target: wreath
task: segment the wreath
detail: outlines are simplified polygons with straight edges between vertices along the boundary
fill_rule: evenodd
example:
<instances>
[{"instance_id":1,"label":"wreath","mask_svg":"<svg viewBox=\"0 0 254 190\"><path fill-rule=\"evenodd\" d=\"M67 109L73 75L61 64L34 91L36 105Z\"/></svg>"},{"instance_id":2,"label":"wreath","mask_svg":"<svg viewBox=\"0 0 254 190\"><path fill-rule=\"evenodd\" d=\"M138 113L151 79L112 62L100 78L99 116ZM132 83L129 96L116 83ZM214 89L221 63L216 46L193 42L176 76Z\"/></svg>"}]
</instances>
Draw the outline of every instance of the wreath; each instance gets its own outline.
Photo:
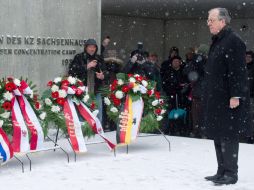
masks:
<instances>
[{"instance_id":1,"label":"wreath","mask_svg":"<svg viewBox=\"0 0 254 190\"><path fill-rule=\"evenodd\" d=\"M15 93L14 91L18 89L25 97L28 101L37 117L41 125L45 135L46 133L47 135L47 125L45 121L46 116L46 112L40 101L38 94L37 95L36 84L35 86L31 80L29 83L28 79L23 80L22 78L20 79L9 77L7 78L3 78L0 82L0 125L7 134L11 136L13 132L12 123L12 109L13 105L12 104L13 98L15 98ZM26 83L30 89L30 93L29 94L25 93L23 93L23 91L21 83Z\"/></svg>"},{"instance_id":2,"label":"wreath","mask_svg":"<svg viewBox=\"0 0 254 190\"><path fill-rule=\"evenodd\" d=\"M98 112L96 103L94 95L88 93L88 90L86 86L84 86L83 82L77 78L71 76L67 77L58 77L48 82L47 85L49 89L43 92L43 102L47 115L45 120L47 124L54 123L54 125L58 127L67 135L67 129L65 121L65 117L63 111L63 107L65 102L69 98L78 105L82 102L86 105L95 116L97 116ZM86 121L83 121L80 116L81 121L83 134L88 137L95 135L91 128Z\"/></svg>"},{"instance_id":3,"label":"wreath","mask_svg":"<svg viewBox=\"0 0 254 190\"><path fill-rule=\"evenodd\" d=\"M165 99L161 96L160 92L156 91L155 86L156 86L155 82L147 79L147 78L137 74L133 75L134 74L127 74L119 73L116 78L109 87L109 93L106 93L106 97L104 97L104 102L107 107L107 114L111 120L117 123L123 107L124 100L127 95L131 97L133 102L134 102L142 98L144 103L143 117L141 123L140 128L140 132L153 132L158 129L166 111L167 106L165 103Z\"/></svg>"}]
</instances>

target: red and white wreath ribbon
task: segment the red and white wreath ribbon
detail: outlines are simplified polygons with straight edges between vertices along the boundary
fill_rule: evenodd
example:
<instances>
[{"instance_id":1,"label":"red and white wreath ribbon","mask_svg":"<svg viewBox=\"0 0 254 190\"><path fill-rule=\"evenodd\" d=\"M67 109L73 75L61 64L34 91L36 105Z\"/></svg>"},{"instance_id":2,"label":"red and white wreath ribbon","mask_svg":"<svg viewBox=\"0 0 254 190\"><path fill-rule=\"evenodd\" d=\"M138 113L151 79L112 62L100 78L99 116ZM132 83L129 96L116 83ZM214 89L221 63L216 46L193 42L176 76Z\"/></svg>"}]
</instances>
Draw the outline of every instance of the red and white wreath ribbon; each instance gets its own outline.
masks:
<instances>
[{"instance_id":1,"label":"red and white wreath ribbon","mask_svg":"<svg viewBox=\"0 0 254 190\"><path fill-rule=\"evenodd\" d=\"M65 118L66 124L68 131L68 132L72 146L75 152L87 152L87 150L86 145L84 140L80 122L74 105L73 101L69 98L65 101L63 109Z\"/></svg>"},{"instance_id":2,"label":"red and white wreath ribbon","mask_svg":"<svg viewBox=\"0 0 254 190\"><path fill-rule=\"evenodd\" d=\"M33 92L25 81L21 81L20 86L13 91L15 96L15 99L17 98L19 104L20 110L18 109L18 105L16 101L14 99L13 104L14 108L12 113L14 113L13 119L13 123L17 133L13 139L17 139L15 144L14 145L14 150L18 152L21 152L26 151L27 147L27 143L26 136L28 136L27 129L25 130L24 124L22 120L22 114L26 124L30 131L31 136L30 141L30 150L37 150L42 148L43 147L43 143L44 137L43 131L39 121L32 107L23 94L31 95ZM21 109L21 114L20 112Z\"/></svg>"},{"instance_id":3,"label":"red and white wreath ribbon","mask_svg":"<svg viewBox=\"0 0 254 190\"><path fill-rule=\"evenodd\" d=\"M88 123L91 127L94 133L100 135L100 137L104 139L110 149L110 150L114 149L116 145L114 144L105 136L101 123L97 117L93 115L86 105L82 103L80 103L77 107L81 115Z\"/></svg>"}]
</instances>

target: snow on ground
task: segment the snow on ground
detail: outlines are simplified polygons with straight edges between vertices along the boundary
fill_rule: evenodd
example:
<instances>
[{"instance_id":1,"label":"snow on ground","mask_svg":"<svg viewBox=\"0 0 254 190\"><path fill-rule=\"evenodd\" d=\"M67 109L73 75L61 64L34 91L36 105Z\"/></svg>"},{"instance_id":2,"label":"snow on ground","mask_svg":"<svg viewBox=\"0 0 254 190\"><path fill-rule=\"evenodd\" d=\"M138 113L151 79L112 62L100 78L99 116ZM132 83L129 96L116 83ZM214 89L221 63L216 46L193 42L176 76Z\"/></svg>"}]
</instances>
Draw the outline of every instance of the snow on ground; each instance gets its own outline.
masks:
<instances>
[{"instance_id":1,"label":"snow on ground","mask_svg":"<svg viewBox=\"0 0 254 190\"><path fill-rule=\"evenodd\" d=\"M16 160L12 160L7 164L0 168L0 184L1 190L5 188L11 190L17 189L20 190L86 190L90 189L117 190L139 190L143 189L150 190L216 190L220 189L227 190L254 190L254 145L240 144L239 163L239 180L236 185L220 186L214 186L212 182L205 181L204 177L208 175L213 175L216 171L216 162L213 141L179 137L168 137L171 142L171 152L169 152L167 143L161 136L145 137L140 138L129 147L129 154L126 154L126 147L118 147L116 157L108 150L105 144L88 145L88 153L78 155L77 162L74 162L73 155L71 156L71 160L69 164L64 154L59 150L55 152L51 151L38 153L31 155L33 166L31 173L29 170L28 163L23 156L25 163L25 173L21 173L21 167L18 165ZM66 139L62 139L60 143L71 155L71 152ZM114 139L115 133L111 132L106 134L112 139ZM96 137L88 141L99 141L100 137Z\"/></svg>"}]
</instances>

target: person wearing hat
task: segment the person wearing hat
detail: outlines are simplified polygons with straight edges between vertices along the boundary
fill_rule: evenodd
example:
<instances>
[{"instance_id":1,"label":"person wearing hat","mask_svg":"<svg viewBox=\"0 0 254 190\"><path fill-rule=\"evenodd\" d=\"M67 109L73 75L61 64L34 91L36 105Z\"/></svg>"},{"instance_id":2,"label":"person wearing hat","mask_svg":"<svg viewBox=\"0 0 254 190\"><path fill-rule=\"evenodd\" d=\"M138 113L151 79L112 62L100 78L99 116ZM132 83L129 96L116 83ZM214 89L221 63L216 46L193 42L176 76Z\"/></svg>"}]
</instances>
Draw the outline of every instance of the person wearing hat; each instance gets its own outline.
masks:
<instances>
[{"instance_id":1,"label":"person wearing hat","mask_svg":"<svg viewBox=\"0 0 254 190\"><path fill-rule=\"evenodd\" d=\"M96 41L93 39L89 39L85 42L84 51L84 52L77 54L69 66L69 69L68 74L74 77L76 77L83 81L84 85L88 87L88 92L90 93L94 93L96 96L98 106L99 108L99 112L98 117L102 122L102 99L100 93L98 93L98 89L103 85L103 82L105 78L105 66L104 61L101 56L97 54L98 48Z\"/></svg>"},{"instance_id":2,"label":"person wearing hat","mask_svg":"<svg viewBox=\"0 0 254 190\"><path fill-rule=\"evenodd\" d=\"M183 69L182 60L180 56L173 56L171 59L171 63L166 71L164 71L165 73L164 77L162 79L162 88L165 93L167 98L168 98L168 102L169 106L168 111L169 112L179 107L180 108L186 108L187 104L187 95L186 97L187 92L182 92L183 88L187 82L187 80L183 72ZM185 130L186 125L177 121L178 122L171 122L172 126L174 123L176 127L172 127L170 128L170 132L171 134L180 135L187 135L188 130ZM168 121L165 121L164 129L165 133L169 133Z\"/></svg>"},{"instance_id":3,"label":"person wearing hat","mask_svg":"<svg viewBox=\"0 0 254 190\"><path fill-rule=\"evenodd\" d=\"M163 62L161 65L160 72L161 78L164 78L165 74L166 71L168 70L171 63L173 57L175 56L179 56L179 49L176 47L174 46L170 48L168 59L164 61Z\"/></svg>"}]
</instances>

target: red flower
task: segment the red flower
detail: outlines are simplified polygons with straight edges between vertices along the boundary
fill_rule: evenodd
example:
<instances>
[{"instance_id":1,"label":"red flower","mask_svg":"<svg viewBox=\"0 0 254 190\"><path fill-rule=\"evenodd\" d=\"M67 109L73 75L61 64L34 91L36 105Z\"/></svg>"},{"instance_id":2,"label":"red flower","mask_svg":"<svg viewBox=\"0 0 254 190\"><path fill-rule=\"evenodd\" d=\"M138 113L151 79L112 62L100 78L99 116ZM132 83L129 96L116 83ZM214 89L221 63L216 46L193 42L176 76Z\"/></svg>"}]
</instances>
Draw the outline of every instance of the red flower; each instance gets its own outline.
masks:
<instances>
[{"instance_id":1,"label":"red flower","mask_svg":"<svg viewBox=\"0 0 254 190\"><path fill-rule=\"evenodd\" d=\"M128 74L128 76L129 78L133 76L133 74Z\"/></svg>"},{"instance_id":2,"label":"red flower","mask_svg":"<svg viewBox=\"0 0 254 190\"><path fill-rule=\"evenodd\" d=\"M121 100L116 98L113 100L113 102L115 106L120 106L121 102Z\"/></svg>"},{"instance_id":3,"label":"red flower","mask_svg":"<svg viewBox=\"0 0 254 190\"><path fill-rule=\"evenodd\" d=\"M10 111L12 107L12 106L10 102L5 102L2 104L2 108L8 111Z\"/></svg>"},{"instance_id":4,"label":"red flower","mask_svg":"<svg viewBox=\"0 0 254 190\"><path fill-rule=\"evenodd\" d=\"M135 79L139 82L141 82L143 79L143 77L141 76L136 76Z\"/></svg>"},{"instance_id":5,"label":"red flower","mask_svg":"<svg viewBox=\"0 0 254 190\"><path fill-rule=\"evenodd\" d=\"M37 110L40 109L41 106L39 102L36 102L35 105L35 107Z\"/></svg>"},{"instance_id":6,"label":"red flower","mask_svg":"<svg viewBox=\"0 0 254 190\"><path fill-rule=\"evenodd\" d=\"M111 92L112 91L115 91L116 89L116 85L112 84L110 87Z\"/></svg>"},{"instance_id":7,"label":"red flower","mask_svg":"<svg viewBox=\"0 0 254 190\"><path fill-rule=\"evenodd\" d=\"M65 102L65 99L63 98L57 98L57 100L56 100L59 105L63 106Z\"/></svg>"},{"instance_id":8,"label":"red flower","mask_svg":"<svg viewBox=\"0 0 254 190\"><path fill-rule=\"evenodd\" d=\"M160 92L156 91L155 94L155 96L158 100L160 97Z\"/></svg>"},{"instance_id":9,"label":"red flower","mask_svg":"<svg viewBox=\"0 0 254 190\"><path fill-rule=\"evenodd\" d=\"M153 90L148 90L147 93L150 97L153 93Z\"/></svg>"},{"instance_id":10,"label":"red flower","mask_svg":"<svg viewBox=\"0 0 254 190\"><path fill-rule=\"evenodd\" d=\"M83 94L83 91L79 88L78 87L75 93L78 97L79 96Z\"/></svg>"},{"instance_id":11,"label":"red flower","mask_svg":"<svg viewBox=\"0 0 254 190\"><path fill-rule=\"evenodd\" d=\"M35 102L38 101L38 95L36 93L33 97L33 99Z\"/></svg>"},{"instance_id":12,"label":"red flower","mask_svg":"<svg viewBox=\"0 0 254 190\"><path fill-rule=\"evenodd\" d=\"M9 82L5 84L5 89L8 91L13 91L15 88L16 87L14 83L13 82Z\"/></svg>"},{"instance_id":13,"label":"red flower","mask_svg":"<svg viewBox=\"0 0 254 190\"><path fill-rule=\"evenodd\" d=\"M155 110L155 112L157 115L161 114L161 112L162 110L158 108L158 109Z\"/></svg>"},{"instance_id":14,"label":"red flower","mask_svg":"<svg viewBox=\"0 0 254 190\"><path fill-rule=\"evenodd\" d=\"M95 108L95 103L93 101L90 106L90 107L93 111Z\"/></svg>"},{"instance_id":15,"label":"red flower","mask_svg":"<svg viewBox=\"0 0 254 190\"><path fill-rule=\"evenodd\" d=\"M129 83L128 85L129 89L131 89L136 85L133 83Z\"/></svg>"},{"instance_id":16,"label":"red flower","mask_svg":"<svg viewBox=\"0 0 254 190\"><path fill-rule=\"evenodd\" d=\"M62 86L69 86L69 81L67 80L63 80L61 83Z\"/></svg>"},{"instance_id":17,"label":"red flower","mask_svg":"<svg viewBox=\"0 0 254 190\"><path fill-rule=\"evenodd\" d=\"M115 79L112 84L112 85L116 85L115 86L118 84L118 80Z\"/></svg>"},{"instance_id":18,"label":"red flower","mask_svg":"<svg viewBox=\"0 0 254 190\"><path fill-rule=\"evenodd\" d=\"M125 84L122 88L122 90L125 94L126 93L129 91L129 87L126 85Z\"/></svg>"},{"instance_id":19,"label":"red flower","mask_svg":"<svg viewBox=\"0 0 254 190\"><path fill-rule=\"evenodd\" d=\"M116 98L115 94L111 94L110 97L112 100L115 100Z\"/></svg>"},{"instance_id":20,"label":"red flower","mask_svg":"<svg viewBox=\"0 0 254 190\"><path fill-rule=\"evenodd\" d=\"M53 96L51 97L55 99L59 97L59 93L56 91L57 92L52 92L51 96Z\"/></svg>"},{"instance_id":21,"label":"red flower","mask_svg":"<svg viewBox=\"0 0 254 190\"><path fill-rule=\"evenodd\" d=\"M77 87L73 85L73 86L70 87L76 92L78 88Z\"/></svg>"},{"instance_id":22,"label":"red flower","mask_svg":"<svg viewBox=\"0 0 254 190\"><path fill-rule=\"evenodd\" d=\"M53 83L53 81L49 81L47 84L47 86L52 87Z\"/></svg>"},{"instance_id":23,"label":"red flower","mask_svg":"<svg viewBox=\"0 0 254 190\"><path fill-rule=\"evenodd\" d=\"M82 81L78 81L78 85L80 86L84 86L83 82Z\"/></svg>"}]
</instances>

